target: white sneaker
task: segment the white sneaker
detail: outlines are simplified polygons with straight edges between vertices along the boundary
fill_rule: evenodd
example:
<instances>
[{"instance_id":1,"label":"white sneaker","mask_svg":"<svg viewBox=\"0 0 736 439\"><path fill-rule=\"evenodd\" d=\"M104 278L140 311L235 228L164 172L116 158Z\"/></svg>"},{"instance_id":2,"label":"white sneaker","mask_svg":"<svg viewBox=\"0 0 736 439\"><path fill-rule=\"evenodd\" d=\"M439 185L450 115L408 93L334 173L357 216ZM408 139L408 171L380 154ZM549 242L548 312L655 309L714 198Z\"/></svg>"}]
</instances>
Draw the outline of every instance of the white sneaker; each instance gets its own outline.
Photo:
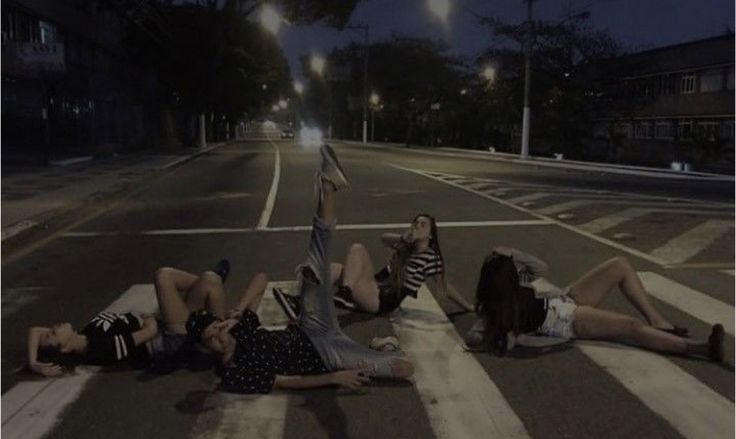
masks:
<instances>
[{"instance_id":1,"label":"white sneaker","mask_svg":"<svg viewBox=\"0 0 736 439\"><path fill-rule=\"evenodd\" d=\"M332 183L336 191L348 188L350 186L346 175L340 164L338 159L333 149L327 144L323 144L320 150L322 158L322 164L319 173L322 178Z\"/></svg>"},{"instance_id":2,"label":"white sneaker","mask_svg":"<svg viewBox=\"0 0 736 439\"><path fill-rule=\"evenodd\" d=\"M399 343L397 338L393 336L389 336L385 337L375 337L370 341L369 347L374 350L386 352L395 352L399 351L400 347Z\"/></svg>"}]
</instances>

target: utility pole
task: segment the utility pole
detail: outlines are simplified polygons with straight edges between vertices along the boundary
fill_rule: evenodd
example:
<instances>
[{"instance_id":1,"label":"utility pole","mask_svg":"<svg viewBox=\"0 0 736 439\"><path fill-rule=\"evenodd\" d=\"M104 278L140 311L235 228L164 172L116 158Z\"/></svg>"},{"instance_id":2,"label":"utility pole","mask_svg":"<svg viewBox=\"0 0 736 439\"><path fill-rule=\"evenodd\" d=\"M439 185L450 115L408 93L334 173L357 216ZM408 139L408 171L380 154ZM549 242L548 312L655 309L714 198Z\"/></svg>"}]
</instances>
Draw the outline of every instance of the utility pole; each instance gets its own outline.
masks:
<instances>
[{"instance_id":1,"label":"utility pole","mask_svg":"<svg viewBox=\"0 0 736 439\"><path fill-rule=\"evenodd\" d=\"M531 63L533 39L532 6L533 0L525 0L527 3L527 16L525 42L525 72L524 95L524 102L522 128L522 139L520 159L529 159L530 116L531 111L530 106L530 93L531 71Z\"/></svg>"},{"instance_id":2,"label":"utility pole","mask_svg":"<svg viewBox=\"0 0 736 439\"><path fill-rule=\"evenodd\" d=\"M363 106L362 129L362 143L367 144L368 142L368 67L369 45L369 26L366 24L361 24L359 25L349 25L344 27L348 29L362 29L364 32L364 41L363 90Z\"/></svg>"}]
</instances>

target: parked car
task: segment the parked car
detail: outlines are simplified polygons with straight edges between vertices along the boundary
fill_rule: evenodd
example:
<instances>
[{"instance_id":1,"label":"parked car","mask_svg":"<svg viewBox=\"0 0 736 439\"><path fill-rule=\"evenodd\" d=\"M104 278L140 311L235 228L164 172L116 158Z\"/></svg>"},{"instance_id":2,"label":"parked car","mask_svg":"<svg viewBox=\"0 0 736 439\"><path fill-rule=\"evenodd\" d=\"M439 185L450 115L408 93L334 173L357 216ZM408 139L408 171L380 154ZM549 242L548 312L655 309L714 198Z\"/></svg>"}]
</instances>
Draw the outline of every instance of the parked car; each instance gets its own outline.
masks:
<instances>
[{"instance_id":1,"label":"parked car","mask_svg":"<svg viewBox=\"0 0 736 439\"><path fill-rule=\"evenodd\" d=\"M295 135L293 130L289 129L286 129L281 132L280 137L282 139L294 139Z\"/></svg>"}]
</instances>

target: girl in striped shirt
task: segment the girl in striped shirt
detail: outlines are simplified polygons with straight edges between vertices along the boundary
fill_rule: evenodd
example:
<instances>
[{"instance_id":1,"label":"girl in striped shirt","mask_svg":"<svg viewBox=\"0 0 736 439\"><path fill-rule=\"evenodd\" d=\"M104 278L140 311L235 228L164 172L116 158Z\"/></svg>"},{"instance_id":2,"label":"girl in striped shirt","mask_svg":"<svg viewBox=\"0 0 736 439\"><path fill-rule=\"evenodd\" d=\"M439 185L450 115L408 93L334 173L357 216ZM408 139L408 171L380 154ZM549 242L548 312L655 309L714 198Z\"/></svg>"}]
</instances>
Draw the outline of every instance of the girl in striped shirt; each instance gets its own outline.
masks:
<instances>
[{"instance_id":1,"label":"girl in striped shirt","mask_svg":"<svg viewBox=\"0 0 736 439\"><path fill-rule=\"evenodd\" d=\"M356 243L351 246L343 265L333 263L333 272L342 273L337 282L338 289L335 295L335 301L343 306L371 313L387 313L395 310L407 296L416 298L419 289L425 281L430 289L448 297L469 312L475 307L444 280L444 261L440 247L436 221L432 216L422 213L415 217L409 229L402 234L386 233L380 238L384 244L394 251L389 263L376 273L370 255L363 244Z\"/></svg>"}]
</instances>

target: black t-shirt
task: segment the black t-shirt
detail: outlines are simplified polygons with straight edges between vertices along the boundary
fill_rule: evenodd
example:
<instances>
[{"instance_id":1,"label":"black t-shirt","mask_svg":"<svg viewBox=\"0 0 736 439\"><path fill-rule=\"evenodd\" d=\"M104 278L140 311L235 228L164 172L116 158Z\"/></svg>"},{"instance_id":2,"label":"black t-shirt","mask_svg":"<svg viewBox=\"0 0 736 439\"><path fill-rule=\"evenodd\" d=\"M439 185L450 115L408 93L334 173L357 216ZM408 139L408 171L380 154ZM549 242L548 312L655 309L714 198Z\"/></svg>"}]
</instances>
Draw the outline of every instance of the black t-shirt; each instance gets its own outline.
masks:
<instances>
[{"instance_id":1,"label":"black t-shirt","mask_svg":"<svg viewBox=\"0 0 736 439\"><path fill-rule=\"evenodd\" d=\"M276 375L299 375L322 374L328 372L321 358L306 335L295 325L289 325L283 330L267 330L262 328L257 315L249 310L245 310L240 321L229 332L237 341L232 359L221 369L222 377L221 386L223 390L236 393L269 393L272 389Z\"/></svg>"},{"instance_id":2,"label":"black t-shirt","mask_svg":"<svg viewBox=\"0 0 736 439\"><path fill-rule=\"evenodd\" d=\"M521 287L519 292L521 305L528 311L526 325L521 329L523 333L536 331L545 320L547 311L545 299L535 297L534 290L527 287Z\"/></svg>"},{"instance_id":3,"label":"black t-shirt","mask_svg":"<svg viewBox=\"0 0 736 439\"><path fill-rule=\"evenodd\" d=\"M141 324L138 318L132 313L119 314L110 312L102 312L93 318L84 328L81 333L87 337L87 351L85 357L85 363L96 365L108 365L120 361L125 360L136 366L143 364L149 357L145 344L135 346L132 334L141 329Z\"/></svg>"}]
</instances>

